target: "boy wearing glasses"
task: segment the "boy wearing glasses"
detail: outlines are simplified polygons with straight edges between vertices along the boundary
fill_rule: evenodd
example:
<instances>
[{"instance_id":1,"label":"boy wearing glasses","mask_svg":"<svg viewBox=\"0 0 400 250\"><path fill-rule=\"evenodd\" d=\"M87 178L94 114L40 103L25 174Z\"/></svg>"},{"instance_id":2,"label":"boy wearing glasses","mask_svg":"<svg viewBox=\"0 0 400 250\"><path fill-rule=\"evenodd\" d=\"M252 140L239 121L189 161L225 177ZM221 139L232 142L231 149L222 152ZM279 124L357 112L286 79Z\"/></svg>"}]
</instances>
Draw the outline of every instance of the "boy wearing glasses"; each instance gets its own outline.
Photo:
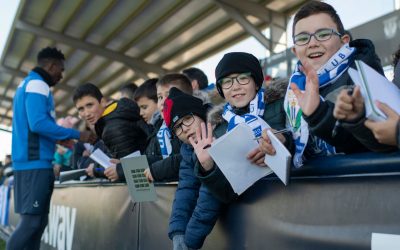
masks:
<instances>
[{"instance_id":1,"label":"boy wearing glasses","mask_svg":"<svg viewBox=\"0 0 400 250\"><path fill-rule=\"evenodd\" d=\"M285 114L283 108L283 97L286 89L286 85L275 94L266 93L261 87L264 79L261 67L257 58L250 54L242 52L234 52L226 54L218 64L215 71L217 87L218 92L227 102L224 106L215 107L208 115L209 119L208 131L212 131L212 127L214 127L214 136L217 138L223 135L241 123L247 123L253 130L255 138L260 138L263 133L263 138L259 140L261 146L254 149L250 149L247 158L249 161L263 167L265 166L264 162L265 154L275 155L275 150L271 144L268 137L264 131L268 128L267 124L277 130L285 129ZM194 148L199 164L196 164L196 174L207 188L221 201L227 203L235 199L237 195L233 190L229 182L207 152L207 147L213 140L212 132L207 134L203 128L199 133L201 139L197 141L189 139ZM277 136L289 149L291 140L290 135L284 134L278 134ZM263 94L269 94L275 98L265 98Z\"/></svg>"},{"instance_id":2,"label":"boy wearing glasses","mask_svg":"<svg viewBox=\"0 0 400 250\"><path fill-rule=\"evenodd\" d=\"M198 141L196 130L201 127L205 131L205 125L207 109L202 100L185 93L174 87L169 90L169 96L165 99L163 111L164 120L169 129L172 131L173 135L183 142L180 151L182 158L179 168L179 181L173 204L170 218L168 235L173 241L173 249L197 249L201 248L206 237L211 231L215 224L221 209L222 204L204 187L194 173L195 160L193 148L190 144L189 140Z\"/></svg>"},{"instance_id":3,"label":"boy wearing glasses","mask_svg":"<svg viewBox=\"0 0 400 250\"><path fill-rule=\"evenodd\" d=\"M284 107L288 118L289 124L293 131L293 137L296 146L296 150L293 160L296 167L302 166L304 159L315 156L321 156L334 154L338 152L351 153L367 151L372 148L382 148L373 137L372 133L361 124L351 120L346 121L341 127L334 129L336 121L333 114L336 98L341 90L352 88L354 84L346 71L351 67L355 67L354 60L362 60L383 75L380 60L375 53L372 42L365 39L358 39L350 42L350 36L346 34L340 18L332 6L323 2L312 1L301 8L295 15L292 29L294 45L292 51L299 60L290 79L288 90L285 97ZM352 95L358 95L357 89Z\"/></svg>"}]
</instances>

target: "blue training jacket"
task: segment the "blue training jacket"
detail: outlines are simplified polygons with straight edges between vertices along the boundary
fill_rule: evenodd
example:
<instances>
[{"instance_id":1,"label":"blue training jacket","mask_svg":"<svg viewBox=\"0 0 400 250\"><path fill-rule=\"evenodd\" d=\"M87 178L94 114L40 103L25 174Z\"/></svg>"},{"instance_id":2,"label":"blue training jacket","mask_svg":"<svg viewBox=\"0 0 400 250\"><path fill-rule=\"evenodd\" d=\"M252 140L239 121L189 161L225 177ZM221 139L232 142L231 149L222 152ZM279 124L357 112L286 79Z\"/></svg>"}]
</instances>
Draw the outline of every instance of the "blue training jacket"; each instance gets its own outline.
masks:
<instances>
[{"instance_id":1,"label":"blue training jacket","mask_svg":"<svg viewBox=\"0 0 400 250\"><path fill-rule=\"evenodd\" d=\"M79 139L80 135L79 131L72 129L62 127L57 125L55 121L55 110L53 97L49 86L38 72L32 70L25 79L21 82L16 91L13 103L12 140L12 152L13 168L15 171L37 169L52 168L52 161L54 156L56 140L75 139Z\"/></svg>"}]
</instances>

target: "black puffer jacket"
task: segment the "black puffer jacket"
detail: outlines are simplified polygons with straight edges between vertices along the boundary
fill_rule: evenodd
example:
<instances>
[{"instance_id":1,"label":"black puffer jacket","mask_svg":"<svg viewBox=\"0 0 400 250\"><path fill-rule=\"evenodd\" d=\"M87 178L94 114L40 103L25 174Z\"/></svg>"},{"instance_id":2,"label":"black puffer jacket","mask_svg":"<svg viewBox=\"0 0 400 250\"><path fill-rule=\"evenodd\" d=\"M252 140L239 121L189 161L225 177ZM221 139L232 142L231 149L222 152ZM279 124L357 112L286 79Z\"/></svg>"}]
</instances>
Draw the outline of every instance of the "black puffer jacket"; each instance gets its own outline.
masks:
<instances>
[{"instance_id":1,"label":"black puffer jacket","mask_svg":"<svg viewBox=\"0 0 400 250\"><path fill-rule=\"evenodd\" d=\"M160 117L155 123L153 132L149 136L147 140L147 146L145 152L150 166L150 170L153 178L155 182L161 182L178 181L179 175L179 170L180 162L182 158L180 152L181 143L176 136L172 138L171 142L172 148L172 152L170 156L164 159L163 158L161 152L159 141L158 142L157 134L164 120Z\"/></svg>"},{"instance_id":2,"label":"black puffer jacket","mask_svg":"<svg viewBox=\"0 0 400 250\"><path fill-rule=\"evenodd\" d=\"M316 111L308 117L304 116L310 128L310 132L330 144L336 147L337 152L352 153L371 151L383 152L396 150L396 147L385 145L378 143L370 130L364 126L365 118L351 123L347 122L343 122L341 127L338 129L335 137L332 136L332 131L337 120L333 117L334 104L339 93L343 89L354 84L347 71L345 72L332 84L320 89L320 94L325 100L320 103ZM358 39L351 42L349 46L356 48L355 60L360 60L367 64L383 75L383 70L378 56L376 55L374 46L370 40L364 39ZM356 68L354 61L349 67Z\"/></svg>"},{"instance_id":3,"label":"black puffer jacket","mask_svg":"<svg viewBox=\"0 0 400 250\"><path fill-rule=\"evenodd\" d=\"M96 134L101 138L108 149L110 154L115 158L119 159L138 150L143 154L145 150L147 137L150 131L150 127L144 122L139 113L139 108L136 103L131 100L126 98L123 98L118 101L113 102L107 106L102 116L95 125Z\"/></svg>"},{"instance_id":4,"label":"black puffer jacket","mask_svg":"<svg viewBox=\"0 0 400 250\"><path fill-rule=\"evenodd\" d=\"M96 134L102 139L112 157L119 159L134 152L139 150L143 154L145 150L147 137L151 131L151 127L144 122L139 113L139 108L135 102L127 98L123 98L118 101L113 102L107 106L101 118L96 122L95 127ZM117 169L119 180L124 181L125 179L121 165L117 164Z\"/></svg>"}]
</instances>

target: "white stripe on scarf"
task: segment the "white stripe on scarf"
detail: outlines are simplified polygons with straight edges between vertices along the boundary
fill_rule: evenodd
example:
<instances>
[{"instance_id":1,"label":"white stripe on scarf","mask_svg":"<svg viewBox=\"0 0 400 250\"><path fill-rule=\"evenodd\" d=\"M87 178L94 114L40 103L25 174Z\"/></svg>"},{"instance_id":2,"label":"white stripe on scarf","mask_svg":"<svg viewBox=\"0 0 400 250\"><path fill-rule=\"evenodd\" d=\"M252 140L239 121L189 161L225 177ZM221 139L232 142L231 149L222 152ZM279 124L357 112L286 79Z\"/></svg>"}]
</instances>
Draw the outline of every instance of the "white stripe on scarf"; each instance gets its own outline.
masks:
<instances>
[{"instance_id":1,"label":"white stripe on scarf","mask_svg":"<svg viewBox=\"0 0 400 250\"><path fill-rule=\"evenodd\" d=\"M308 124L303 118L302 111L294 94L290 87L290 83L294 81L301 91L305 91L306 77L299 67L301 64L300 60L296 66L293 74L290 79L284 102L284 107L288 120L288 127L292 129L293 133L293 137L296 147L296 151L293 160L294 166L298 168L303 165L303 154L308 142L309 136ZM348 69L355 51L355 48L350 47L348 43L340 48L317 72L319 81L319 89L333 83ZM334 154L336 153L334 147L333 147L317 137L316 145L323 148L317 148L316 150L320 152L325 152L326 155ZM319 98L323 101L322 97Z\"/></svg>"},{"instance_id":2,"label":"white stripe on scarf","mask_svg":"<svg viewBox=\"0 0 400 250\"><path fill-rule=\"evenodd\" d=\"M157 134L158 141L160 146L161 152L163 159L167 158L172 152L171 138L171 134L169 129L166 125L165 121L164 120Z\"/></svg>"},{"instance_id":3,"label":"white stripe on scarf","mask_svg":"<svg viewBox=\"0 0 400 250\"><path fill-rule=\"evenodd\" d=\"M238 115L233 112L233 107L229 103L225 104L224 109L222 116L228 123L227 131L229 131L238 125L238 124L246 122L252 129L254 133L255 139L261 136L263 130L270 127L261 117L263 116L266 105L264 101L264 89L260 88L255 97L249 104L249 113L242 115Z\"/></svg>"}]
</instances>

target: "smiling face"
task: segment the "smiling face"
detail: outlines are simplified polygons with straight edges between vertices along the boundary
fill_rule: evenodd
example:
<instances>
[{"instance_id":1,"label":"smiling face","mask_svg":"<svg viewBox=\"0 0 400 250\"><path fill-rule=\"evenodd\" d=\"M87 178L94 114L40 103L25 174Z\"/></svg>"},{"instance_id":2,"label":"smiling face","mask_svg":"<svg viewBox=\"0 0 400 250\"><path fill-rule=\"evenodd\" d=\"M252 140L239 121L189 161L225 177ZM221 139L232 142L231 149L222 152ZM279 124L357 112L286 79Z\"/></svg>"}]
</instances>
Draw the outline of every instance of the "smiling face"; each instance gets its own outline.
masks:
<instances>
[{"instance_id":1,"label":"smiling face","mask_svg":"<svg viewBox=\"0 0 400 250\"><path fill-rule=\"evenodd\" d=\"M235 107L238 108L242 108L247 106L254 98L256 94L257 88L256 90L256 85L252 77L250 77L250 80L248 84L244 85L239 84L236 79L235 81L234 79L233 85L228 89L226 89L222 88L225 99L229 102L230 105ZM231 78L239 75L241 74L231 74L227 76L227 78Z\"/></svg>"},{"instance_id":2,"label":"smiling face","mask_svg":"<svg viewBox=\"0 0 400 250\"><path fill-rule=\"evenodd\" d=\"M194 139L196 142L196 129L200 127L202 122L204 122L199 116L195 115L188 115L180 119L175 123L174 128L181 127L182 131L178 136L177 134L178 137L183 143L190 144L189 139L190 137ZM187 126L183 124L191 124Z\"/></svg>"},{"instance_id":3,"label":"smiling face","mask_svg":"<svg viewBox=\"0 0 400 250\"><path fill-rule=\"evenodd\" d=\"M308 62L315 71L317 71L342 47L344 43L348 43L350 39L348 35L343 35L341 38L337 35L332 35L332 37L325 41L317 41L313 36L308 44L300 46L296 45L291 49L302 64ZM337 26L329 15L324 13L319 13L299 20L296 24L294 30L294 36L304 32L311 34L321 29L332 29L338 32L338 28Z\"/></svg>"},{"instance_id":4,"label":"smiling face","mask_svg":"<svg viewBox=\"0 0 400 250\"><path fill-rule=\"evenodd\" d=\"M152 99L148 99L150 98L144 96L137 99L137 103L140 109L140 114L146 123L149 123L153 115L157 110L157 103Z\"/></svg>"},{"instance_id":5,"label":"smiling face","mask_svg":"<svg viewBox=\"0 0 400 250\"><path fill-rule=\"evenodd\" d=\"M84 96L76 101L75 105L78 111L79 117L84 120L87 124L92 125L94 125L102 115L104 111L105 104L105 100L103 97L100 103L96 98L95 98L91 96Z\"/></svg>"}]
</instances>

